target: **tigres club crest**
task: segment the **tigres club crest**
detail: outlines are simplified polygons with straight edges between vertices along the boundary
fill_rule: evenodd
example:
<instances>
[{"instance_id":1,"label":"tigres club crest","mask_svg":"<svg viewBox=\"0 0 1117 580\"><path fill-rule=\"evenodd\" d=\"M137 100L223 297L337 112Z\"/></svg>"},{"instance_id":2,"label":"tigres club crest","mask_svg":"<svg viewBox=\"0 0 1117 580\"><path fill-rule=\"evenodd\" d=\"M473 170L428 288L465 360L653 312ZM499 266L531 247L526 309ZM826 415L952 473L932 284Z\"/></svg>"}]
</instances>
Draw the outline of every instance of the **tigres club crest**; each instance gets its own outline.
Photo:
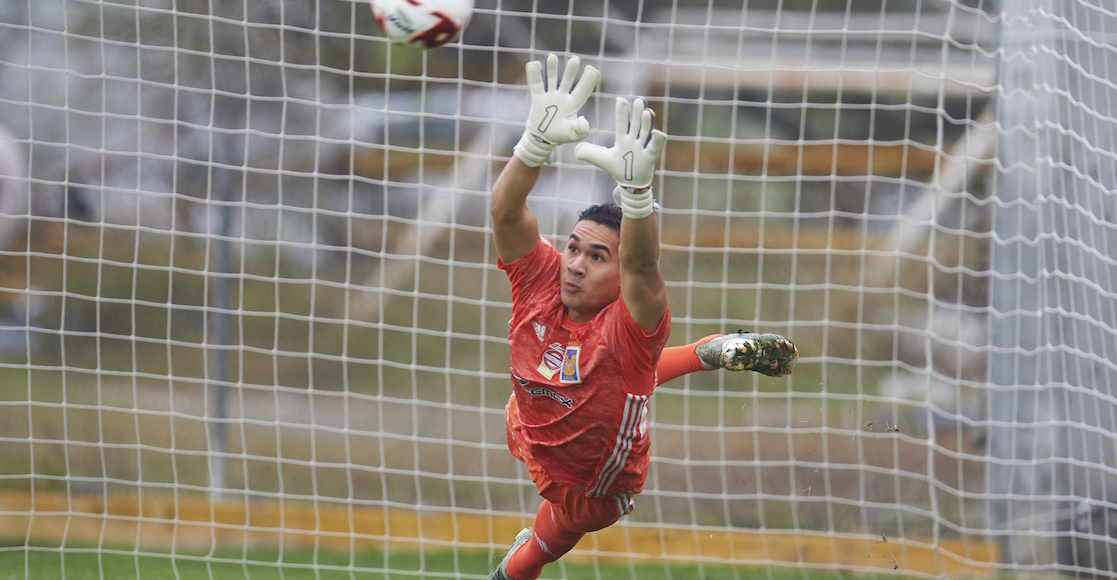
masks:
<instances>
[{"instance_id":1,"label":"tigres club crest","mask_svg":"<svg viewBox=\"0 0 1117 580\"><path fill-rule=\"evenodd\" d=\"M549 345L547 350L543 353L542 360L537 369L538 372L549 380L559 370L563 363L564 351L563 346L556 342Z\"/></svg>"},{"instance_id":2,"label":"tigres club crest","mask_svg":"<svg viewBox=\"0 0 1117 580\"><path fill-rule=\"evenodd\" d=\"M560 375L560 382L564 384L576 384L581 382L579 364L580 345L576 342L572 342L565 347L562 364L562 371Z\"/></svg>"}]
</instances>

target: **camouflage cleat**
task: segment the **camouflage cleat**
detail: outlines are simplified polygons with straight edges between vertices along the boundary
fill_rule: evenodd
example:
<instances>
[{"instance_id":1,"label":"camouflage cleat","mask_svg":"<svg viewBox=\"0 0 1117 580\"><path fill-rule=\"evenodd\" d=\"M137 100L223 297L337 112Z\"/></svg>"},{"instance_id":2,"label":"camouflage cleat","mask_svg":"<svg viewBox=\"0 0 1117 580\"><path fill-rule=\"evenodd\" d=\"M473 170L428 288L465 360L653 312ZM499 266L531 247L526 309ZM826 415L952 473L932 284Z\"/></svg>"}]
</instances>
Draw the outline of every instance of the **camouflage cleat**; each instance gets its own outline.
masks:
<instances>
[{"instance_id":1,"label":"camouflage cleat","mask_svg":"<svg viewBox=\"0 0 1117 580\"><path fill-rule=\"evenodd\" d=\"M528 527L521 530L516 536L510 548L494 572L490 575L489 580L512 580L505 572L505 567L507 562L513 553L530 539L532 535L532 528Z\"/></svg>"},{"instance_id":2,"label":"camouflage cleat","mask_svg":"<svg viewBox=\"0 0 1117 580\"><path fill-rule=\"evenodd\" d=\"M713 339L696 347L696 352L703 362L712 367L718 367L733 371L750 370L772 377L780 377L786 374L791 374L799 353L797 348L785 338L777 334L771 333L756 334L740 331L736 333Z\"/></svg>"}]
</instances>

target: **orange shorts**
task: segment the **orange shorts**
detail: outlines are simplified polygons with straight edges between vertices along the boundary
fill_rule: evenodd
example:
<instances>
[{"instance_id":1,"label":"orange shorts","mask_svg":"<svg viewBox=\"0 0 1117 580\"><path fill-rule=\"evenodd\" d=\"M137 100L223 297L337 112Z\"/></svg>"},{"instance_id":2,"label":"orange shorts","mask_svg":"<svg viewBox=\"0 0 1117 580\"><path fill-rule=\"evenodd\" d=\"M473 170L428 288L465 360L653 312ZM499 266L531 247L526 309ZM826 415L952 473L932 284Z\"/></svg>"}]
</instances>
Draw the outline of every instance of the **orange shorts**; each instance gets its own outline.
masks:
<instances>
[{"instance_id":1,"label":"orange shorts","mask_svg":"<svg viewBox=\"0 0 1117 580\"><path fill-rule=\"evenodd\" d=\"M538 489L539 495L552 504L552 512L555 522L565 530L584 533L596 531L607 527L619 520L621 516L631 511L632 501L632 493L601 497L588 497L584 492L573 486L554 482L539 463L535 461L519 433L518 407L514 393L510 398L505 411L507 445L513 456L525 463L528 469L531 479Z\"/></svg>"}]
</instances>

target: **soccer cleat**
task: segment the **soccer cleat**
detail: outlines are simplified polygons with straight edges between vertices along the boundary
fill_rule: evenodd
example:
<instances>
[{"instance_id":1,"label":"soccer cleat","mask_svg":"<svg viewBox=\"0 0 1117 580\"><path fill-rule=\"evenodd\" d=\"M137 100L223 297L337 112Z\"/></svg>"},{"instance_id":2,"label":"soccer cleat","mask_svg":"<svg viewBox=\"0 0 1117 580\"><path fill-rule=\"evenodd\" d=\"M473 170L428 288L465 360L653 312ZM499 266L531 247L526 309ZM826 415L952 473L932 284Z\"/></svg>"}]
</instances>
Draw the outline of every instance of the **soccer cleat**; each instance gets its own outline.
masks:
<instances>
[{"instance_id":1,"label":"soccer cleat","mask_svg":"<svg viewBox=\"0 0 1117 580\"><path fill-rule=\"evenodd\" d=\"M791 374L799 353L797 348L784 337L773 333L747 333L739 329L737 333L719 337L697 346L696 353L708 366L716 368L720 367L732 371L751 370L771 377L780 377L786 374Z\"/></svg>"},{"instance_id":2,"label":"soccer cleat","mask_svg":"<svg viewBox=\"0 0 1117 580\"><path fill-rule=\"evenodd\" d=\"M512 580L505 572L505 567L507 562L513 553L530 539L532 535L532 528L528 527L521 530L516 536L510 548L494 572L490 575L489 580Z\"/></svg>"}]
</instances>

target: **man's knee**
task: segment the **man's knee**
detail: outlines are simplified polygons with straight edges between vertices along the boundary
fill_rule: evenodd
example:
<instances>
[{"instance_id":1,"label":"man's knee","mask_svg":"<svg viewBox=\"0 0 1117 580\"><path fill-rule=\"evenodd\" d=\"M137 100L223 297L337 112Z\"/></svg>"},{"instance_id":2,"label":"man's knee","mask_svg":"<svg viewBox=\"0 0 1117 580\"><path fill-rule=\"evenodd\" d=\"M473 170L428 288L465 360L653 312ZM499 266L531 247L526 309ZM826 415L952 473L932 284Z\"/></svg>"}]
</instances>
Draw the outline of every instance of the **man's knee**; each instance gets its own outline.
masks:
<instances>
[{"instance_id":1,"label":"man's knee","mask_svg":"<svg viewBox=\"0 0 1117 580\"><path fill-rule=\"evenodd\" d=\"M564 528L574 532L583 533L595 532L608 527L617 522L623 514L617 504L604 498L589 498L583 497L566 502L561 508L554 510L554 516L557 524Z\"/></svg>"}]
</instances>

